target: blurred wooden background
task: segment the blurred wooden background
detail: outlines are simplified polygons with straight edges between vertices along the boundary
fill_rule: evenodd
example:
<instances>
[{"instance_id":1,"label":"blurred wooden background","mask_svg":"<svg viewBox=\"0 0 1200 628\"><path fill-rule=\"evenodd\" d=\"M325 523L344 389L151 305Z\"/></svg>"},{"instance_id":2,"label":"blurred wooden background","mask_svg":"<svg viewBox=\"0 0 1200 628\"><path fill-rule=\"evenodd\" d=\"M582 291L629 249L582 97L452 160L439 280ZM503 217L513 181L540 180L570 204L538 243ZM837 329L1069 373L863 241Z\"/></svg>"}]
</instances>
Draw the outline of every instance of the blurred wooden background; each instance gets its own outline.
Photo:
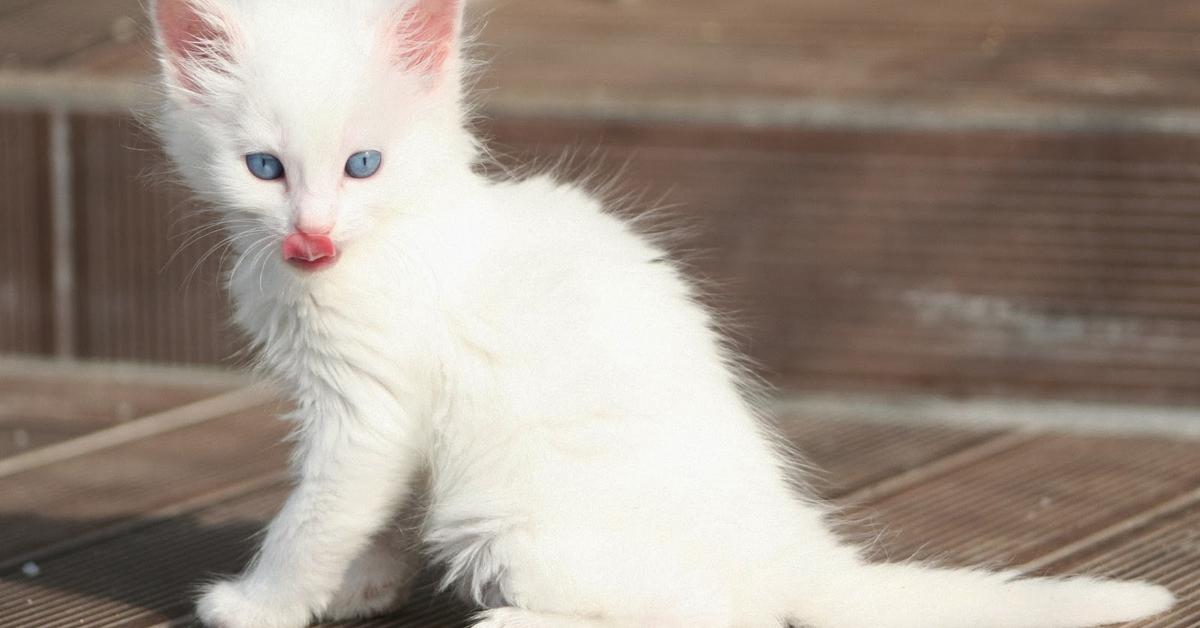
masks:
<instances>
[{"instance_id":1,"label":"blurred wooden background","mask_svg":"<svg viewBox=\"0 0 1200 628\"><path fill-rule=\"evenodd\" d=\"M1200 402L1200 65L1200 2L1185 0L485 0L472 5L473 54L491 62L479 80L483 132L505 160L554 163L571 154L569 170L622 175L619 191L667 207L688 230L680 248L738 331L737 340L783 394L804 392L773 408L783 431L823 473L813 487L847 514L846 532L869 541L879 555L1014 567L1029 573L1085 573L1160 581L1182 597L1176 611L1144 626L1199 626L1196 531L1200 521L1200 454L1193 406ZM280 407L267 392L222 369L164 368L159 364L228 365L240 342L226 327L214 233L182 248L187 234L208 224L182 190L161 182L164 159L130 113L154 101L143 0L0 0L0 626L186 625L196 582L243 565L252 537L289 489ZM462 608L423 594L405 612L358 626L463 626ZM1174 438L1047 434L1012 427L1013 422L1060 427L1081 415L1104 415L1088 427L1169 432ZM893 423L891 411L958 427ZM97 360L96 366L53 362L48 356Z\"/></svg>"},{"instance_id":2,"label":"blurred wooden background","mask_svg":"<svg viewBox=\"0 0 1200 628\"><path fill-rule=\"evenodd\" d=\"M492 62L479 83L485 118L479 126L499 151L515 159L553 161L574 152L579 165L622 174L622 188L672 210L691 232L684 246L692 265L717 288L715 302L735 321L741 343L769 379L787 390L908 392L1178 404L1200 402L1200 74L1200 3L1187 1L1047 0L872 1L868 0L558 0L498 0L473 6L472 22L480 33L473 53ZM170 363L222 363L239 347L227 328L218 276L221 254L201 258L217 237L202 238L174 256L188 230L204 223L179 189L155 181L163 159L128 113L149 101L152 72L140 0L0 0L0 352Z\"/></svg>"}]
</instances>

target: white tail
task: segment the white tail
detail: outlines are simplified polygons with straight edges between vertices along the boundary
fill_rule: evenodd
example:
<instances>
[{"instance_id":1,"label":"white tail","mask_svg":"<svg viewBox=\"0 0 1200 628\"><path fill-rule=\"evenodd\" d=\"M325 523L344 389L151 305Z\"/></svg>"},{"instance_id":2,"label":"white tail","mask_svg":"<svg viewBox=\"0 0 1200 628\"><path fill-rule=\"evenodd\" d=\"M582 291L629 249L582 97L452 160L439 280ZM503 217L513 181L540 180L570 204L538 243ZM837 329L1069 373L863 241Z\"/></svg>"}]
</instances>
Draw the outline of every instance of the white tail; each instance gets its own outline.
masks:
<instances>
[{"instance_id":1,"label":"white tail","mask_svg":"<svg viewBox=\"0 0 1200 628\"><path fill-rule=\"evenodd\" d=\"M1162 612L1172 607L1174 596L1163 587L1141 582L1121 582L1082 577L1062 579L1022 578L1017 573L932 568L914 564L863 565L853 572L833 575L818 590L801 593L790 616L793 621L823 628L1080 628L1132 621Z\"/></svg>"}]
</instances>

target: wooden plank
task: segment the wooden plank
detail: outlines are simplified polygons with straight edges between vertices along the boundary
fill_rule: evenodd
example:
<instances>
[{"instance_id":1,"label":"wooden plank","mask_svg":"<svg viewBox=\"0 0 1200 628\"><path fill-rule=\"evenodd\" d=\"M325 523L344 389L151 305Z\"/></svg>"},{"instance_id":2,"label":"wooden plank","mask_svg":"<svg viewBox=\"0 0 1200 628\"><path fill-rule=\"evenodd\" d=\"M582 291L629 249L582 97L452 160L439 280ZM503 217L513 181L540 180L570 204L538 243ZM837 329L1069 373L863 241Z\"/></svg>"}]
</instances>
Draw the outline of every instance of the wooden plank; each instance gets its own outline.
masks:
<instances>
[{"instance_id":1,"label":"wooden plank","mask_svg":"<svg viewBox=\"0 0 1200 628\"><path fill-rule=\"evenodd\" d=\"M130 534L88 546L85 550L37 560L40 572L36 578L25 577L19 565L0 575L0 615L15 625L59 626L77 624L81 619L94 624L130 622L121 625L146 626L170 617L184 615L191 611L191 596L197 583L209 573L235 571L245 560L251 548L250 541L266 517L278 507L285 490L281 487L265 490L195 513L187 513L154 522Z\"/></svg>"},{"instance_id":2,"label":"wooden plank","mask_svg":"<svg viewBox=\"0 0 1200 628\"><path fill-rule=\"evenodd\" d=\"M32 69L49 69L57 62L82 50L110 39L115 24L124 17L141 12L142 4L137 0L89 0L85 3L74 0L44 0L17 7L7 12L0 12L0 57L6 65Z\"/></svg>"},{"instance_id":3,"label":"wooden plank","mask_svg":"<svg viewBox=\"0 0 1200 628\"><path fill-rule=\"evenodd\" d=\"M0 19L27 7L39 1L40 0L0 0Z\"/></svg>"},{"instance_id":4,"label":"wooden plank","mask_svg":"<svg viewBox=\"0 0 1200 628\"><path fill-rule=\"evenodd\" d=\"M228 307L219 274L226 250L219 245L224 235L213 229L185 192L174 185L148 183L147 173L165 167L165 159L145 132L127 118L81 114L73 119L77 165L75 194L79 237L78 272L81 329L79 335L81 355L86 358L151 361L196 364L228 361L238 356L238 346L227 323Z\"/></svg>"},{"instance_id":5,"label":"wooden plank","mask_svg":"<svg viewBox=\"0 0 1200 628\"><path fill-rule=\"evenodd\" d=\"M875 115L891 124L945 124L959 118L981 124L1019 124L1039 119L1044 127L1075 123L1099 129L1175 123L1198 124L1190 112L1200 100L1200 91L1189 78L1200 69L1195 33L1200 15L1181 2L1144 12L1125 3L1070 0L1005 2L986 0L957 4L952 10L934 0L882 5L865 0L851 2L752 0L734 5L688 5L662 0L631 2L562 1L548 5L531 0L474 3L469 31L479 33L476 54L492 62L480 83L493 103L509 113L525 108L560 111L695 113L712 110L729 120L743 110L802 124L805 119L830 118L851 126ZM0 35L11 32L8 64L27 70L74 72L98 77L143 79L152 72L144 13L135 0L97 0L86 4L87 11L63 12L72 0L56 0L0 15ZM845 104L868 105L853 116Z\"/></svg>"},{"instance_id":6,"label":"wooden plank","mask_svg":"<svg viewBox=\"0 0 1200 628\"><path fill-rule=\"evenodd\" d=\"M116 374L99 376L66 369L56 372L39 372L35 363L22 361L31 367L29 372L7 372L0 375L0 459L13 455L30 451L214 395L229 388L228 383L197 377L197 381L187 384L181 382L149 384L144 381L132 381Z\"/></svg>"},{"instance_id":7,"label":"wooden plank","mask_svg":"<svg viewBox=\"0 0 1200 628\"><path fill-rule=\"evenodd\" d=\"M248 494L211 507L154 521L128 535L98 543L80 551L37 561L39 576L31 578L24 575L19 567L0 573L0 615L15 625L60 626L77 625L81 619L93 625L149 626L190 615L196 584L215 574L238 572L253 549L255 533L279 504L287 490L281 485ZM363 624L414 627L461 625L469 613L451 600L430 597L427 590L399 615Z\"/></svg>"},{"instance_id":8,"label":"wooden plank","mask_svg":"<svg viewBox=\"0 0 1200 628\"><path fill-rule=\"evenodd\" d=\"M196 385L151 385L121 380L116 378L62 377L9 375L0 378L0 419L19 418L35 420L74 419L103 424L122 422L181 405L227 390L226 386L200 383Z\"/></svg>"},{"instance_id":9,"label":"wooden plank","mask_svg":"<svg viewBox=\"0 0 1200 628\"><path fill-rule=\"evenodd\" d=\"M1018 564L1028 562L1182 495L1200 485L1200 444L1134 437L1104 438L1047 434L1029 442L874 501L856 505L847 511L851 519L871 518L887 527L877 546L879 553L895 559L913 556L938 559L951 564Z\"/></svg>"},{"instance_id":10,"label":"wooden plank","mask_svg":"<svg viewBox=\"0 0 1200 628\"><path fill-rule=\"evenodd\" d=\"M287 426L274 419L275 405L256 407L180 429L46 465L0 479L0 561L10 561L77 536L135 519L142 514L261 476L280 472L285 467L288 448L280 443Z\"/></svg>"},{"instance_id":11,"label":"wooden plank","mask_svg":"<svg viewBox=\"0 0 1200 628\"><path fill-rule=\"evenodd\" d=\"M561 2L551 9L531 0L491 6L482 38L497 57L491 81L515 92L557 92L583 99L596 93L616 101L723 98L823 98L833 100L884 100L954 104L961 108L990 104L1002 97L1005 107L1020 109L1048 105L1084 105L1090 103L1176 105L1194 100L1200 92L1178 78L1197 68L1192 26L1200 21L1196 10L1172 7L1159 11L1134 11L1126 4L1065 1L1004 3L993 1L961 3L952 8L933 1L886 5L863 0L840 3L812 0L788 3L763 0L728 5L682 5L664 0L620 3Z\"/></svg>"},{"instance_id":12,"label":"wooden plank","mask_svg":"<svg viewBox=\"0 0 1200 628\"><path fill-rule=\"evenodd\" d=\"M961 451L993 440L1000 433L993 431L977 431L929 426L908 426L791 416L778 420L779 430L801 454L810 471L809 484L822 498L834 499Z\"/></svg>"},{"instance_id":13,"label":"wooden plank","mask_svg":"<svg viewBox=\"0 0 1200 628\"><path fill-rule=\"evenodd\" d=\"M0 111L0 172L4 182L0 187L0 219L4 227L0 234L0 353L46 354L52 352L50 319L52 308L50 241L48 167L46 142L47 120L45 115L31 112Z\"/></svg>"}]
</instances>

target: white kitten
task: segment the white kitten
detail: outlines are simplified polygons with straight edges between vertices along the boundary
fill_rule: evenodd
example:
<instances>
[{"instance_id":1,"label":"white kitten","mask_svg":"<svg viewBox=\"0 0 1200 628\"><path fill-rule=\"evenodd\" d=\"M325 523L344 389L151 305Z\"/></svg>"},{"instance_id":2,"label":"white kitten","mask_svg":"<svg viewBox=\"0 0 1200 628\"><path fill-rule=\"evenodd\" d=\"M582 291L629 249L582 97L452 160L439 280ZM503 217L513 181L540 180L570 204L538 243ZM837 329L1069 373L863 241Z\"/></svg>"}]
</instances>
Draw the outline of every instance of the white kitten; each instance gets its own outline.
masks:
<instances>
[{"instance_id":1,"label":"white kitten","mask_svg":"<svg viewBox=\"0 0 1200 628\"><path fill-rule=\"evenodd\" d=\"M239 258L229 277L238 323L252 338L267 369L281 380L296 404L298 486L270 526L257 559L242 577L210 587L198 604L203 622L227 628L293 628L320 618L345 618L378 612L400 603L417 561L393 523L423 469L429 471L429 504L421 540L426 553L446 569L446 583L483 609L478 627L779 626L789 621L818 627L1083 626L1136 619L1170 607L1172 595L1149 584L1017 578L1017 574L927 568L912 564L870 565L829 531L822 509L788 481L789 461L763 427L740 389L738 372L691 287L660 250L580 190L545 178L496 183L475 174L476 142L464 127L459 0L157 0L155 15L168 97L160 125L167 149L190 186L221 209Z\"/></svg>"}]
</instances>

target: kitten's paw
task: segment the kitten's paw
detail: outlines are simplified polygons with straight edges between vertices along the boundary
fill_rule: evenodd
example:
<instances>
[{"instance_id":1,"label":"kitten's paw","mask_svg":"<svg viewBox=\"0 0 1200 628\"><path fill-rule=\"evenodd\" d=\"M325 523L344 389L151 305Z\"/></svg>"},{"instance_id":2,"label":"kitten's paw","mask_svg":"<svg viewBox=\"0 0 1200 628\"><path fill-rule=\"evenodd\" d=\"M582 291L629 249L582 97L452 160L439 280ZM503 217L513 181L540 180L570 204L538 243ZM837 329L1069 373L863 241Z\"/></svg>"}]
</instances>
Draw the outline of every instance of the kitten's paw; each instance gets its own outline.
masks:
<instances>
[{"instance_id":1,"label":"kitten's paw","mask_svg":"<svg viewBox=\"0 0 1200 628\"><path fill-rule=\"evenodd\" d=\"M302 628L310 624L310 614L303 604L282 604L256 599L246 593L244 584L237 581L226 581L210 585L197 601L197 615L201 622L209 628Z\"/></svg>"}]
</instances>

